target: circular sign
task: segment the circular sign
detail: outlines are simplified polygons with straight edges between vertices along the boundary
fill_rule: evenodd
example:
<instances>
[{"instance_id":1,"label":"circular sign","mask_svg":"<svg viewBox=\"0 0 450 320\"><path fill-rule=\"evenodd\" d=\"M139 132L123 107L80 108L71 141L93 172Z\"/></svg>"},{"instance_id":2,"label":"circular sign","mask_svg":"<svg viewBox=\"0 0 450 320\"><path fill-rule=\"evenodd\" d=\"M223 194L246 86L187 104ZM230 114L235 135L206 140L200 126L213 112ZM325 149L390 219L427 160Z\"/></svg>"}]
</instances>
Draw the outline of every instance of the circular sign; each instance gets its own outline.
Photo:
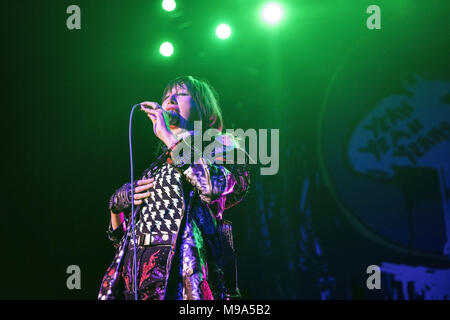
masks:
<instances>
[{"instance_id":1,"label":"circular sign","mask_svg":"<svg viewBox=\"0 0 450 320\"><path fill-rule=\"evenodd\" d=\"M318 148L321 171L327 185L343 211L357 229L370 238L398 251L430 258L448 260L450 254L450 75L448 64L443 64L448 58L441 42L429 37L420 44L403 35L390 32L376 34L368 32L365 37L360 39L342 60L330 82L321 107L318 129Z\"/></svg>"}]
</instances>

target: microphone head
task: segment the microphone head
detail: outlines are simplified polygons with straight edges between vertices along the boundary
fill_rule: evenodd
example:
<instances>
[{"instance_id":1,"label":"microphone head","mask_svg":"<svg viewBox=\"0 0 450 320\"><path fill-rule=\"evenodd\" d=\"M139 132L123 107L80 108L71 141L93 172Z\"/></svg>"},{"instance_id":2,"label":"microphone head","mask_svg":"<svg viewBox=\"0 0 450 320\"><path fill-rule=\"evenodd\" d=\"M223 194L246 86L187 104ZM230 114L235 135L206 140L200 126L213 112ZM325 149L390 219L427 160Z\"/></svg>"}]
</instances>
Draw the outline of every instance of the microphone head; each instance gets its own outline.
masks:
<instances>
[{"instance_id":1,"label":"microphone head","mask_svg":"<svg viewBox=\"0 0 450 320\"><path fill-rule=\"evenodd\" d=\"M179 121L179 116L177 112L173 110L169 110L168 112L169 116L169 125L176 125Z\"/></svg>"}]
</instances>

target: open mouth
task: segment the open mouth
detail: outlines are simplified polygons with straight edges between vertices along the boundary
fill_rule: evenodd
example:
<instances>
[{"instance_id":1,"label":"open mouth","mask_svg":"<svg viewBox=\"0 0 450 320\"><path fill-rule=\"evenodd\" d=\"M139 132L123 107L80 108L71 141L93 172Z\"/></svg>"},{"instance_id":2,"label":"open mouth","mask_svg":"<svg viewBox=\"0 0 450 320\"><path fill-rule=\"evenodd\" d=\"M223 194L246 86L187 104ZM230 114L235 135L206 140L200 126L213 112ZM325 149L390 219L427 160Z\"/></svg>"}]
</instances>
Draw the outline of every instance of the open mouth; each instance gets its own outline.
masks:
<instances>
[{"instance_id":1,"label":"open mouth","mask_svg":"<svg viewBox=\"0 0 450 320\"><path fill-rule=\"evenodd\" d=\"M168 107L167 106L166 111L168 111L172 110L177 112L178 114L178 109L175 107Z\"/></svg>"}]
</instances>

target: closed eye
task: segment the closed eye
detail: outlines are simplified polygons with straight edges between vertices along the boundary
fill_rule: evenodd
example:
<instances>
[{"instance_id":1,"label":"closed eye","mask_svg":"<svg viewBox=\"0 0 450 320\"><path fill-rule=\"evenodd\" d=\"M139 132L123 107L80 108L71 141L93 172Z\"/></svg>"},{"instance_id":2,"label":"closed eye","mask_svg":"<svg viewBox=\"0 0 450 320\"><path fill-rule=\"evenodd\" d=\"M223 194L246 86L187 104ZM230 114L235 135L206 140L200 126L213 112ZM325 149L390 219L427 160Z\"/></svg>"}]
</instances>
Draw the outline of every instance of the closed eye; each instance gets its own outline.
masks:
<instances>
[{"instance_id":1,"label":"closed eye","mask_svg":"<svg viewBox=\"0 0 450 320\"><path fill-rule=\"evenodd\" d=\"M175 95L185 96L189 96L189 93L181 92L183 93L178 93ZM163 99L162 103L163 102L169 98L169 96L167 96Z\"/></svg>"}]
</instances>

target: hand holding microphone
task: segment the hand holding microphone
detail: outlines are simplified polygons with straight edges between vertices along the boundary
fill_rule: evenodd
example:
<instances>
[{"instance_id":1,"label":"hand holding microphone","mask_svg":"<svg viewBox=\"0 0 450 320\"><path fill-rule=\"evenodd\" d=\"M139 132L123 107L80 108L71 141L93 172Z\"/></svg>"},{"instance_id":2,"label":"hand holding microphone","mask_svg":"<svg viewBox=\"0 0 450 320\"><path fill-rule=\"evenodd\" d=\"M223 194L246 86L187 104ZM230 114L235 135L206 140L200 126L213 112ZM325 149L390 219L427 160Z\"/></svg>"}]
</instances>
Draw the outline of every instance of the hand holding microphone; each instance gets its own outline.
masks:
<instances>
[{"instance_id":1,"label":"hand holding microphone","mask_svg":"<svg viewBox=\"0 0 450 320\"><path fill-rule=\"evenodd\" d=\"M147 102L149 101L140 103L142 111L146 112L153 124L153 130L156 136L162 141L169 147L178 141L176 137L170 129L170 125L175 125L179 123L179 115L174 110L166 111L156 102Z\"/></svg>"}]
</instances>

